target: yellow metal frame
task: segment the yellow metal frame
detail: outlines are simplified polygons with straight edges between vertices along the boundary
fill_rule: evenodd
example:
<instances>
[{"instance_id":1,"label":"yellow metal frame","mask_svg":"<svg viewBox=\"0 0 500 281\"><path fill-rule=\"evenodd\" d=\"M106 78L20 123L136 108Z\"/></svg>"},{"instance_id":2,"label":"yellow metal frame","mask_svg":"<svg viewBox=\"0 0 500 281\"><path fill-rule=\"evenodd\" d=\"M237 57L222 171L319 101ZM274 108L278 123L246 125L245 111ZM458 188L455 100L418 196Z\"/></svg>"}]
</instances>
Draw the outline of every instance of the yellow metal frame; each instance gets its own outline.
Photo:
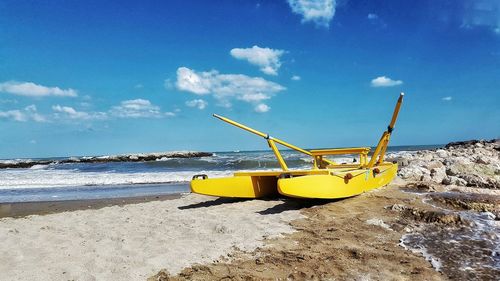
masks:
<instances>
[{"instance_id":1,"label":"yellow metal frame","mask_svg":"<svg viewBox=\"0 0 500 281\"><path fill-rule=\"evenodd\" d=\"M269 134L266 134L254 129L234 121L228 118L215 114L213 116L225 122L242 129L262 137L265 138L276 156L280 164L281 168L285 171L288 169L286 164L283 159L278 149L274 143L277 143L289 148L307 155L312 156L311 152L291 144L279 139L269 136ZM335 162L327 159L324 159L325 162L329 164L336 164Z\"/></svg>"},{"instance_id":2,"label":"yellow metal frame","mask_svg":"<svg viewBox=\"0 0 500 281\"><path fill-rule=\"evenodd\" d=\"M270 139L266 140L273 151L282 169L282 170L287 171L288 169L287 165L283 158L282 158L281 154L278 149L276 145L274 140Z\"/></svg>"},{"instance_id":3,"label":"yellow metal frame","mask_svg":"<svg viewBox=\"0 0 500 281\"><path fill-rule=\"evenodd\" d=\"M382 135L373 154L368 162L368 155L371 149L368 147L361 147L347 148L307 150L303 149L271 136L222 116L215 114L213 116L225 122L262 137L266 139L269 146L274 153L282 170L285 171L289 171L288 167L279 150L276 145L276 143L313 157L313 169L323 169L343 167L374 168L374 166L379 165L383 162L391 134L394 128L400 109L404 95L404 93L401 93L397 102L389 125ZM324 156L331 155L346 155L349 154L359 154L360 160L359 164L342 164L340 165L331 160L324 158Z\"/></svg>"},{"instance_id":4,"label":"yellow metal frame","mask_svg":"<svg viewBox=\"0 0 500 281\"><path fill-rule=\"evenodd\" d=\"M385 155L386 150L390 139L391 134L393 130L403 101L404 93L401 93L396 104L391 120L390 124L388 126L387 130L383 133L367 167L370 168L374 166L375 164L379 164L383 162Z\"/></svg>"},{"instance_id":5,"label":"yellow metal frame","mask_svg":"<svg viewBox=\"0 0 500 281\"><path fill-rule=\"evenodd\" d=\"M358 147L356 148L347 148L331 149L311 150L312 156L313 154L314 160L313 165L315 169L333 168L339 165L325 165L324 156L329 155L340 155L355 154L359 154L360 158L360 165L353 165L363 167L366 165L368 153L369 153L370 149L369 147ZM347 164L342 164L345 165Z\"/></svg>"},{"instance_id":6,"label":"yellow metal frame","mask_svg":"<svg viewBox=\"0 0 500 281\"><path fill-rule=\"evenodd\" d=\"M384 162L385 153L396 121L398 116L404 93L401 93L393 113L391 121L387 129L382 135L369 161L368 159L370 147L364 147L306 150L283 141L224 117L214 114L216 118L264 138L275 155L280 166L281 170L251 171L245 171L235 172L233 177L209 178L205 175L194 175L191 184L191 191L195 193L223 197L248 198L257 198L274 195L278 193L286 196L302 198L320 198L329 199L350 197L386 185L397 175L397 164ZM290 170L278 149L277 144L281 145L313 157L313 169ZM352 155L359 154L360 163L338 164L326 158L330 155Z\"/></svg>"}]
</instances>

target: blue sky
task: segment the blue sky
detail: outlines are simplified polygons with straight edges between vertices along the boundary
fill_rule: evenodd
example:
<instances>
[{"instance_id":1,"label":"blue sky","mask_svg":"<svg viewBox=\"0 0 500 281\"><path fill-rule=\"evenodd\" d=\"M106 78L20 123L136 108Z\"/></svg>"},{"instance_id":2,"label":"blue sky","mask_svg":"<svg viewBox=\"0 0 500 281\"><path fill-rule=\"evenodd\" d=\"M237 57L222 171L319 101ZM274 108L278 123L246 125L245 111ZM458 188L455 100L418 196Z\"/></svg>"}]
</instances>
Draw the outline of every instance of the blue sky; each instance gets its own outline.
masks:
<instances>
[{"instance_id":1,"label":"blue sky","mask_svg":"<svg viewBox=\"0 0 500 281\"><path fill-rule=\"evenodd\" d=\"M0 158L87 155L175 150L198 150L211 151L267 149L265 141L214 119L210 114L218 113L304 147L373 146L387 125L399 92L405 91L405 101L391 141L391 145L433 144L475 138L500 137L500 2L495 0L463 1L335 1L331 0L233 1L55 1L0 1Z\"/></svg>"}]
</instances>

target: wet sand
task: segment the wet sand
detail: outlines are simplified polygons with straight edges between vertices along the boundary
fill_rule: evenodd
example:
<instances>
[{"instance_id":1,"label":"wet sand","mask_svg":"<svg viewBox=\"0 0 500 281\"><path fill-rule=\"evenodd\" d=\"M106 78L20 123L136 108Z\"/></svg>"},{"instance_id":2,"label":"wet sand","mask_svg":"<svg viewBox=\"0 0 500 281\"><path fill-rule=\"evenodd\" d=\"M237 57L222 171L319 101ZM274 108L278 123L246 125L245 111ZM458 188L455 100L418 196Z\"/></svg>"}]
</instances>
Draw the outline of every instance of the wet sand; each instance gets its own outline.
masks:
<instances>
[{"instance_id":1,"label":"wet sand","mask_svg":"<svg viewBox=\"0 0 500 281\"><path fill-rule=\"evenodd\" d=\"M79 200L52 201L30 202L6 203L0 203L0 218L7 217L22 217L30 215L43 215L63 212L90 209L99 209L111 206L123 206L129 204L135 204L153 201L159 201L177 199L181 197L181 194L170 194L166 195L146 196L115 198L101 199Z\"/></svg>"}]
</instances>

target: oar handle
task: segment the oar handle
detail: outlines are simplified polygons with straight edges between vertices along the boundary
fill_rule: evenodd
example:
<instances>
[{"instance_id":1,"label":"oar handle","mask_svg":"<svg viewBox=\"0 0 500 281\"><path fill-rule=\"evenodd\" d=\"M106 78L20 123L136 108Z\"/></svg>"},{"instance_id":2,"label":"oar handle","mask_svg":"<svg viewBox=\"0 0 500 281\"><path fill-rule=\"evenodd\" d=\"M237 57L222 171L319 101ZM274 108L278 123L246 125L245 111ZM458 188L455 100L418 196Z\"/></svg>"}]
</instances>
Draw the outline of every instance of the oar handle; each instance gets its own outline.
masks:
<instances>
[{"instance_id":1,"label":"oar handle","mask_svg":"<svg viewBox=\"0 0 500 281\"><path fill-rule=\"evenodd\" d=\"M402 102L403 101L404 93L402 92L399 97L395 108L393 113L391 121L388 127L388 132L391 133L394 128L394 126L398 116Z\"/></svg>"},{"instance_id":2,"label":"oar handle","mask_svg":"<svg viewBox=\"0 0 500 281\"><path fill-rule=\"evenodd\" d=\"M380 163L384 161L385 154L390 138L392 132L400 110L401 105L403 100L404 94L405 93L401 92L399 97L395 108L393 114L391 121L386 131L384 131L371 158L367 166L369 168L373 167L376 163Z\"/></svg>"},{"instance_id":3,"label":"oar handle","mask_svg":"<svg viewBox=\"0 0 500 281\"><path fill-rule=\"evenodd\" d=\"M239 123L222 116L215 114L213 114L213 116L223 121L232 125L240 128L255 134L265 138L269 137L268 136L268 134L265 134L261 132L251 128Z\"/></svg>"},{"instance_id":4,"label":"oar handle","mask_svg":"<svg viewBox=\"0 0 500 281\"><path fill-rule=\"evenodd\" d=\"M228 118L215 114L213 114L213 116L225 122L242 129L262 137L269 140L270 136L269 135L239 123L232 120ZM303 149L276 138L272 138L273 141L291 149L298 151L307 155L313 155L308 151Z\"/></svg>"}]
</instances>

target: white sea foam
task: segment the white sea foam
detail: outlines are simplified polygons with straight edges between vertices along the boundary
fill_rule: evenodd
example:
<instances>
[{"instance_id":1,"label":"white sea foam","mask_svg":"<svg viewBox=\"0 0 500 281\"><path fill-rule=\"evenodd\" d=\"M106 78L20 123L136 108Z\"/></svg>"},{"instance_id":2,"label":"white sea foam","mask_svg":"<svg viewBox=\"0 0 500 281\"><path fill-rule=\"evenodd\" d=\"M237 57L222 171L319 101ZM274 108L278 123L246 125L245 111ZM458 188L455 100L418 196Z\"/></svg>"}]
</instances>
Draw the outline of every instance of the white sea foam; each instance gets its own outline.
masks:
<instances>
[{"instance_id":1,"label":"white sea foam","mask_svg":"<svg viewBox=\"0 0 500 281\"><path fill-rule=\"evenodd\" d=\"M407 240L408 239L413 236L414 239L415 235L420 235L418 234L406 234L402 236L399 245L402 247L407 250L409 250L414 253L421 254L426 260L430 262L433 268L437 271L441 271L442 265L440 259L432 255L428 252L427 248L421 245L419 245L415 247L408 246L407 244L409 244Z\"/></svg>"},{"instance_id":2,"label":"white sea foam","mask_svg":"<svg viewBox=\"0 0 500 281\"><path fill-rule=\"evenodd\" d=\"M164 172L119 173L111 172L83 172L76 170L27 169L7 169L0 172L0 189L38 188L74 186L99 185L142 184L158 183L189 182L194 174L206 174L210 177L220 177L232 175L232 171L186 171Z\"/></svg>"}]
</instances>

